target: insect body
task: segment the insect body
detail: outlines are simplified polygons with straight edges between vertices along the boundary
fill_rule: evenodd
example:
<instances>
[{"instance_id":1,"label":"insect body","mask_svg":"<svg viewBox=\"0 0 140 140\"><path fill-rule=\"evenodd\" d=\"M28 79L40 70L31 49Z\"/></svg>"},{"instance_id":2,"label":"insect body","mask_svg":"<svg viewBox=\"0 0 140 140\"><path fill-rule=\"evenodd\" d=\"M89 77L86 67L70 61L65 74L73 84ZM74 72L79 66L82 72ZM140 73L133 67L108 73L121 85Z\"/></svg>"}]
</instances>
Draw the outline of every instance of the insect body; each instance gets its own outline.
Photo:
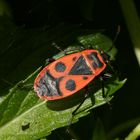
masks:
<instances>
[{"instance_id":1,"label":"insect body","mask_svg":"<svg viewBox=\"0 0 140 140\"><path fill-rule=\"evenodd\" d=\"M35 80L34 87L35 90L40 98L51 100L61 99L76 93L80 90L82 89L89 84L92 80L103 72L106 67L106 54L93 49L89 49L79 52L67 55L64 56L56 60L48 65L40 72Z\"/></svg>"}]
</instances>

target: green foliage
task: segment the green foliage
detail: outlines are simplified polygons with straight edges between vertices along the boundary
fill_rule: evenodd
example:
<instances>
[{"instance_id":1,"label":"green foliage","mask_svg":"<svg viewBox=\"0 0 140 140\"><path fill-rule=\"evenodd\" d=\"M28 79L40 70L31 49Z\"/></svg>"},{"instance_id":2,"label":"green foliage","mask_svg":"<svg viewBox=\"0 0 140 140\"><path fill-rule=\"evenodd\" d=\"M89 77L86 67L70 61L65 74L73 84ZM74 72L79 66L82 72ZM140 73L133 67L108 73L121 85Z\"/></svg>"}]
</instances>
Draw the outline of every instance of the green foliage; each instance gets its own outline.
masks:
<instances>
[{"instance_id":1,"label":"green foliage","mask_svg":"<svg viewBox=\"0 0 140 140\"><path fill-rule=\"evenodd\" d=\"M59 1L51 0L33 1L8 1L10 5L9 7L5 0L1 0L0 3L0 139L5 140L33 140L40 139L45 140L47 135L47 140L62 139L67 139L65 132L66 129L72 121L71 129L78 135L79 139L108 140L118 140L122 139L131 140L138 139L140 133L139 124L140 120L139 107L139 99L140 95L138 91L140 91L139 84L139 68L132 50L133 47L139 48L139 16L138 18L139 6L138 1L134 1L130 0L126 2L125 0L119 1L119 7L115 1L80 0L80 1L71 0L67 2L63 0ZM40 71L43 64L47 65L47 59L52 57L56 59L66 54L54 48L52 43L55 43L63 49L70 51L68 53L77 52L81 46L87 47L88 45L92 45L96 49L100 48L106 52L112 45L117 44L117 51L115 47L109 52L108 52L112 59L117 61L117 66L119 66L121 73L114 74L112 78L105 81L105 86L106 100L102 96L101 84L98 80L94 79L89 88L90 97L87 99L77 112L73 119L72 117L72 113L84 97L84 93L82 90L71 97L63 100L51 102L49 101L43 101L39 99L33 89L33 85L35 77ZM121 27L121 32L116 42L112 42L104 33L114 38L116 30L116 27L119 23ZM128 77L128 81L122 89L122 87L126 81L125 77ZM108 104L109 100L111 103L110 110ZM107 72L110 71L110 67L107 67ZM126 30L125 23L128 27L128 31ZM124 19L121 13L122 11L125 17ZM122 10L120 13L120 6L121 5ZM128 32L131 34L129 38Z\"/></svg>"},{"instance_id":2,"label":"green foliage","mask_svg":"<svg viewBox=\"0 0 140 140\"><path fill-rule=\"evenodd\" d=\"M138 124L133 130L125 139L126 140L131 140L136 139L140 137L140 124Z\"/></svg>"},{"instance_id":3,"label":"green foliage","mask_svg":"<svg viewBox=\"0 0 140 140\"><path fill-rule=\"evenodd\" d=\"M22 81L15 85L10 91L3 101L1 102L0 107L1 110L0 113L1 118L0 123L0 139L15 139L13 138L20 139L37 139L45 136L51 133L51 131L57 128L69 125L70 121L72 117L72 113L76 107L77 105L74 106L70 108L63 110L52 110L47 107L47 103L46 101L42 101L36 96L32 88L26 87L30 82L33 83L34 76L40 71L38 69L36 72L31 75L24 81ZM92 106L92 100L89 98L87 99L78 111L77 115L74 116L73 122L76 122L78 118L82 117L88 114L90 110L95 108L106 103L106 100L102 97L102 93L100 89L99 91L96 92L92 98L95 98L95 102ZM118 90L125 83L125 79L124 81L115 81L108 86L114 86L115 90ZM111 89L112 88L108 89L108 95L115 91ZM112 99L108 96L106 97L107 101L111 100Z\"/></svg>"},{"instance_id":4,"label":"green foliage","mask_svg":"<svg viewBox=\"0 0 140 140\"><path fill-rule=\"evenodd\" d=\"M10 89L8 94L1 99L0 108L0 139L27 139L25 140L31 139L35 140L46 136L50 134L54 130L61 127L67 126L70 124L72 117L72 113L79 103L80 102L76 100L80 97L73 97L72 100L68 100L61 102L54 102L53 104L49 104L49 102L40 100L35 94L32 87L35 77L39 73L40 69L39 68L27 78L23 81L18 82L17 84ZM90 110L98 107L106 103L106 101L110 101L113 97L112 95L119 89L122 87L126 80L119 81L116 76L114 80L113 78L109 83L106 83L105 90L107 94L106 100L102 96L102 90L97 86L96 92L92 91L92 87L89 92L91 92L92 96L86 100L77 112L72 121L72 123L77 122L79 118L83 117L90 113ZM50 32L47 31L44 35L38 32L35 36L34 33L29 34L33 36L26 41L27 48L31 43L37 50L32 51L31 55L25 58L23 62L18 66L19 68L28 66L31 60L33 65L34 63L39 63L33 59L32 55L39 53L44 51L44 46L46 51L45 52L46 56L50 54L50 49L46 43L43 47L37 49L38 45L40 46L44 41L47 43L45 39ZM84 45L95 45L97 49L99 47L105 49L101 47L107 47L112 45L111 40L99 33L87 35L78 35L77 42L78 42ZM18 72L17 74L18 68L13 73L9 73L13 76L9 76L16 78L18 77ZM61 51L58 55L54 56L56 59L63 55ZM73 48L78 49L78 45L73 45L68 48ZM20 38L15 38L15 42L23 39L22 35ZM33 43L32 39L33 40L37 39L42 41ZM24 49L25 53L30 50ZM24 33L27 35L30 31ZM24 76L26 72L22 71ZM84 95L83 91L81 91L81 94ZM2 57L7 59L7 56ZM63 109L64 105L67 108ZM76 104L72 105L75 101ZM90 40L91 37L94 40ZM71 105L69 108L69 103ZM13 64L15 63L17 62L13 62ZM22 32L24 31L19 31ZM24 58L24 54L23 57Z\"/></svg>"},{"instance_id":5,"label":"green foliage","mask_svg":"<svg viewBox=\"0 0 140 140\"><path fill-rule=\"evenodd\" d=\"M96 122L93 130L94 130L93 133L92 140L106 140L106 137L105 130L104 130L102 122L98 119Z\"/></svg>"}]
</instances>

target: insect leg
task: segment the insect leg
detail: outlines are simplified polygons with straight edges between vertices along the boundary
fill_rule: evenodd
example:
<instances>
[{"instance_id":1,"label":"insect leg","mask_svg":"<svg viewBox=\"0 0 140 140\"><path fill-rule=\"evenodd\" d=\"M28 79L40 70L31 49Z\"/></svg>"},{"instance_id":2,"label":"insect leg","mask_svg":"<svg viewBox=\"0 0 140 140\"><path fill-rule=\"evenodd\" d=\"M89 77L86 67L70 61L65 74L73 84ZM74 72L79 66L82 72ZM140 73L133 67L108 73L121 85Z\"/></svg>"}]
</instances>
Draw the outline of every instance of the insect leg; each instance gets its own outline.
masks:
<instances>
[{"instance_id":1,"label":"insect leg","mask_svg":"<svg viewBox=\"0 0 140 140\"><path fill-rule=\"evenodd\" d=\"M66 51L64 50L54 42L53 41L52 46L53 46L60 51L62 51L66 56Z\"/></svg>"},{"instance_id":2,"label":"insect leg","mask_svg":"<svg viewBox=\"0 0 140 140\"><path fill-rule=\"evenodd\" d=\"M77 107L72 113L72 117L69 124L66 129L67 134L68 133L73 137L74 137L74 140L79 140L77 138L73 136L73 134L71 134L71 131L70 126L72 123L74 116L74 114L75 116L78 110L82 105L84 103L88 96L88 87L85 87L84 89L86 93L85 92L85 97L83 99Z\"/></svg>"},{"instance_id":3,"label":"insect leg","mask_svg":"<svg viewBox=\"0 0 140 140\"><path fill-rule=\"evenodd\" d=\"M104 79L113 77L110 75L112 74L106 73L102 75L99 77L99 78L101 82L102 91L102 95L106 102L109 106L111 109L111 104L110 103L106 97L104 87Z\"/></svg>"},{"instance_id":4,"label":"insect leg","mask_svg":"<svg viewBox=\"0 0 140 140\"><path fill-rule=\"evenodd\" d=\"M52 46L54 47L58 50L62 52L63 52L64 55L66 55L77 52L84 50L85 50L84 46L79 45L81 46L72 46L65 49L63 49L55 43L53 41Z\"/></svg>"},{"instance_id":5,"label":"insect leg","mask_svg":"<svg viewBox=\"0 0 140 140\"><path fill-rule=\"evenodd\" d=\"M48 64L56 60L53 58L49 58L45 60L44 59L42 66L41 65L41 70Z\"/></svg>"},{"instance_id":6,"label":"insect leg","mask_svg":"<svg viewBox=\"0 0 140 140\"><path fill-rule=\"evenodd\" d=\"M79 108L80 108L87 98L88 97L88 93L87 95L86 93L84 98L74 111L72 112L72 116L74 116Z\"/></svg>"},{"instance_id":7,"label":"insect leg","mask_svg":"<svg viewBox=\"0 0 140 140\"><path fill-rule=\"evenodd\" d=\"M104 81L103 76L100 76L99 78L101 82L102 94L103 98L105 98L105 94L104 85Z\"/></svg>"}]
</instances>

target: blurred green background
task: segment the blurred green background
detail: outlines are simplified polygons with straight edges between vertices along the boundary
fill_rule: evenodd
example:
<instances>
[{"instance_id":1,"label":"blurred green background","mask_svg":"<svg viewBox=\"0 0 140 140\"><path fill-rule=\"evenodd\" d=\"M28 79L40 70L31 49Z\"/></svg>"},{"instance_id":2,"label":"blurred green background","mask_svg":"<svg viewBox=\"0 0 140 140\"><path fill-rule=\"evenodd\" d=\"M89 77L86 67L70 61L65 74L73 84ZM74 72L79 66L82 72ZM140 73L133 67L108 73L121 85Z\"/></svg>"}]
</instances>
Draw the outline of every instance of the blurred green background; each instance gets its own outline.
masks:
<instances>
[{"instance_id":1,"label":"blurred green background","mask_svg":"<svg viewBox=\"0 0 140 140\"><path fill-rule=\"evenodd\" d=\"M110 110L107 105L98 108L89 115L83 118L77 123L71 126L77 135L83 140L93 138L93 132L95 125L100 126L100 121L103 126L106 132L117 137L124 139L129 133L140 121L140 72L140 68L134 52L134 45L132 37L129 30L131 27L126 19L125 14L122 13L122 3L116 0L40 0L29 0L31 1L23 0L1 0L0 3L0 83L1 97L5 96L6 91L8 91L12 84L14 84L23 79L24 79L41 65L46 57L45 51L42 50L46 45L50 46L52 42L56 42L63 48L74 42L74 36L77 32L87 30L91 32L94 31L101 31L112 39L113 39L116 33L117 27L119 24L121 27L121 31L115 43L117 50L116 63L121 73L121 79L127 78L128 79L125 85L117 92L115 97L111 103L113 108ZM50 139L61 139L65 136L63 127L55 131L47 138ZM140 11L140 1L138 0L133 1L139 17ZM59 52L51 47L48 49L50 57ZM130 120L134 120L134 122L123 124L126 122L132 121ZM127 1L121 0L124 1L127 8ZM136 37L140 40L140 35ZM110 131L116 128L112 133ZM42 48L41 52L38 51ZM45 34L46 38L43 38ZM61 137L57 135L61 135Z\"/></svg>"}]
</instances>

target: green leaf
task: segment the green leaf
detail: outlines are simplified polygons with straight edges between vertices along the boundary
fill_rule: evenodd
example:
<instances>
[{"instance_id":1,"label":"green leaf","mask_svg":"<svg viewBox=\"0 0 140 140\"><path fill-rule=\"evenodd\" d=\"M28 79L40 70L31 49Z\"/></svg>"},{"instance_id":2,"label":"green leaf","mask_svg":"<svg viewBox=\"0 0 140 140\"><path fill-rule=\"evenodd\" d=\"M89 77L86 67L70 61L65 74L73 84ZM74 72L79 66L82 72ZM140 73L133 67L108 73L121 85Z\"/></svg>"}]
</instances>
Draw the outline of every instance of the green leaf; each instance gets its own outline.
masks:
<instances>
[{"instance_id":1,"label":"green leaf","mask_svg":"<svg viewBox=\"0 0 140 140\"><path fill-rule=\"evenodd\" d=\"M52 130L54 130L60 127L67 126L70 122L72 117L72 113L76 107L78 105L74 105L73 107L65 109L66 110L53 110L48 107L46 101L41 101L35 94L33 90L27 87L28 84L32 83L36 75L39 71L39 68L36 72L31 75L24 81L22 81L13 87L10 91L8 95L5 99L0 105L0 114L1 118L0 123L0 139L6 140L7 139L15 139L13 138L19 139L34 140L50 134ZM74 116L73 122L76 122L79 118L84 116L88 114L90 110L106 103L106 101L102 96L101 90L100 90L95 93L94 93L92 98L96 98L95 99L94 105L89 97L88 99L87 99L78 111L77 115ZM125 83L124 79L123 81L115 81L109 86L113 85L116 90L120 88ZM113 94L114 90L110 89L109 88L108 94ZM113 98L108 96L107 95L107 100L111 100ZM63 104L64 107L67 104Z\"/></svg>"},{"instance_id":2,"label":"green leaf","mask_svg":"<svg viewBox=\"0 0 140 140\"><path fill-rule=\"evenodd\" d=\"M138 138L139 136L140 138L140 122L133 130L125 139L126 140L134 140Z\"/></svg>"},{"instance_id":3,"label":"green leaf","mask_svg":"<svg viewBox=\"0 0 140 140\"><path fill-rule=\"evenodd\" d=\"M93 45L93 48L96 49L101 49L105 51L109 50L109 48L113 45L111 40L106 36L98 32L99 33L91 34L87 35L78 37L78 41L84 45ZM114 46L111 51L108 52L109 56L110 54L111 59L114 59L115 55L116 55L117 51L115 47L116 46Z\"/></svg>"},{"instance_id":4,"label":"green leaf","mask_svg":"<svg viewBox=\"0 0 140 140\"><path fill-rule=\"evenodd\" d=\"M123 133L127 132L127 130L132 130L130 129L134 128L132 132L130 132L130 134L124 139L131 139L129 140L133 139L137 139L135 138L138 137L140 133L139 134L140 130L139 127L140 117L136 117L138 118L134 118L130 120L129 120L118 125L111 129L111 130L108 134L108 139L113 139L113 138L121 136Z\"/></svg>"},{"instance_id":5,"label":"green leaf","mask_svg":"<svg viewBox=\"0 0 140 140\"><path fill-rule=\"evenodd\" d=\"M23 81L21 81L11 88L7 96L2 99L4 100L0 102L0 139L6 140L9 139L35 140L46 136L50 134L54 130L58 128L70 125L71 121L74 123L78 121L78 119L89 114L91 109L93 109L102 105L109 101L113 98L113 94L119 89L123 86L126 80L119 81L117 77L115 77L108 82L105 82L105 92L107 96L105 100L102 96L102 91L99 85L93 87L92 82L90 85L89 92L91 93L91 97L86 99L72 120L72 113L80 103L84 96L84 91L81 91L70 97L59 101L49 102L51 101L43 101L38 98L33 90L33 86L34 80L36 76L39 72L40 68L33 73ZM95 39L98 45L97 46L108 48L108 43L112 44L110 39L98 33L97 34L93 34L82 36L77 39L81 44L86 45L83 40L88 43L89 38L97 38L97 40ZM38 49L40 50L34 52L24 60L20 66L24 67L28 66L31 62L27 62L31 59L33 64L35 54L45 51L46 54L50 54L49 48L43 47ZM64 55L62 51L57 55L53 57L57 59L63 55ZM14 77L18 76L17 71L16 71L11 75ZM74 45L69 48L75 47L78 51L78 46ZM94 85L97 80L93 80ZM90 44L94 45L92 41ZM102 43L100 45L101 39ZM23 74L25 72L22 70ZM44 50L46 49L49 51ZM41 39L41 33L40 36Z\"/></svg>"},{"instance_id":6,"label":"green leaf","mask_svg":"<svg viewBox=\"0 0 140 140\"><path fill-rule=\"evenodd\" d=\"M92 140L107 140L106 137L105 131L102 123L100 119L97 119L97 120L94 125L94 129L93 133Z\"/></svg>"}]
</instances>

